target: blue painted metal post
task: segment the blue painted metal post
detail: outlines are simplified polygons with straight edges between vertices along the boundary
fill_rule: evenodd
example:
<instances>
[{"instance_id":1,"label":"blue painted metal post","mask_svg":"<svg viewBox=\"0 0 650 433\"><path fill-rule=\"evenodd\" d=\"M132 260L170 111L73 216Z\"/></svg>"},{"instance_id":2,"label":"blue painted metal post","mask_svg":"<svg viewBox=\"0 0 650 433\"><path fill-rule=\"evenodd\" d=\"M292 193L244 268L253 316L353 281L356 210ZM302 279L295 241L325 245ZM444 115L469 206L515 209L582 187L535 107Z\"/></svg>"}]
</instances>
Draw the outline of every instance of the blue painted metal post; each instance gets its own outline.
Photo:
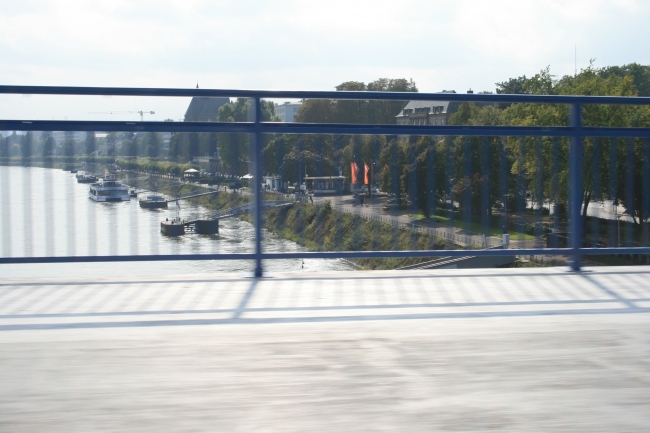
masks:
<instances>
[{"instance_id":1,"label":"blue painted metal post","mask_svg":"<svg viewBox=\"0 0 650 433\"><path fill-rule=\"evenodd\" d=\"M260 123L263 119L262 115L261 98L254 98L255 117L254 121L255 129L253 136L254 160L254 169L253 188L255 203L254 217L255 231L255 256L256 254L254 276L259 278L263 276L262 259L262 197L261 180L262 176L261 157L263 143Z\"/></svg>"},{"instance_id":2,"label":"blue painted metal post","mask_svg":"<svg viewBox=\"0 0 650 433\"><path fill-rule=\"evenodd\" d=\"M569 170L570 188L569 192L570 214L570 247L572 250L572 258L570 262L570 268L574 271L580 271L581 262L580 249L582 245L583 230L581 214L581 210L583 198L583 172L582 168L583 160L583 143L581 113L581 104L575 103L570 105L570 125L572 129L569 158Z\"/></svg>"}]
</instances>

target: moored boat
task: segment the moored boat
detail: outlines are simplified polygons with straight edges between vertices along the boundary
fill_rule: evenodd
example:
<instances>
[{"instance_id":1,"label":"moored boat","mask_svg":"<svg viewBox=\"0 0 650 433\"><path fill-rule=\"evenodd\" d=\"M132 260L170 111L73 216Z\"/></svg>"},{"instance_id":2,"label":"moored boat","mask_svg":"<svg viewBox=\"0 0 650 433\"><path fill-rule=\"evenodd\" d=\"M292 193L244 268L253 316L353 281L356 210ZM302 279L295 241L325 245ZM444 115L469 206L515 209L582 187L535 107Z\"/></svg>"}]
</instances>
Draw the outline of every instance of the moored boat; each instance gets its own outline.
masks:
<instances>
[{"instance_id":1,"label":"moored boat","mask_svg":"<svg viewBox=\"0 0 650 433\"><path fill-rule=\"evenodd\" d=\"M109 176L96 183L90 184L89 194L89 198L95 201L101 202L120 201L129 201L130 199L128 187L120 183L113 176Z\"/></svg>"},{"instance_id":2,"label":"moored boat","mask_svg":"<svg viewBox=\"0 0 650 433\"><path fill-rule=\"evenodd\" d=\"M97 181L98 179L96 176L82 172L79 173L75 175L78 183L92 183Z\"/></svg>"},{"instance_id":3,"label":"moored boat","mask_svg":"<svg viewBox=\"0 0 650 433\"><path fill-rule=\"evenodd\" d=\"M139 206L142 208L167 208L168 204L167 200L163 197L159 195L154 195L150 196L147 196L146 199L141 199L139 202Z\"/></svg>"}]
</instances>

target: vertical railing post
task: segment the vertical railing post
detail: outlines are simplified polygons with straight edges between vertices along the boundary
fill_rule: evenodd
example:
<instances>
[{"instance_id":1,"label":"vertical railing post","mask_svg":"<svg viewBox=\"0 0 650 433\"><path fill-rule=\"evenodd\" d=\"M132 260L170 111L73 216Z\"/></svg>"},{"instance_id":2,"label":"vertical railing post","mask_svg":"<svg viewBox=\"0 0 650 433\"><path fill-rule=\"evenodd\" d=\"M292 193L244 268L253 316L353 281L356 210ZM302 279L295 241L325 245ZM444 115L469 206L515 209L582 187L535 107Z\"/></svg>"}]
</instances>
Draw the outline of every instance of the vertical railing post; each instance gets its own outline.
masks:
<instances>
[{"instance_id":1,"label":"vertical railing post","mask_svg":"<svg viewBox=\"0 0 650 433\"><path fill-rule=\"evenodd\" d=\"M570 105L570 125L572 129L569 158L569 174L570 188L569 193L570 215L570 235L571 261L568 263L572 271L580 271L581 262L580 249L582 245L583 230L581 214L582 201L583 197L583 172L582 168L583 158L583 145L581 111L581 104L575 103Z\"/></svg>"},{"instance_id":2,"label":"vertical railing post","mask_svg":"<svg viewBox=\"0 0 650 433\"><path fill-rule=\"evenodd\" d=\"M254 111L254 123L255 131L253 135L254 176L253 181L253 188L255 204L254 218L255 230L255 265L254 276L257 278L262 277L263 273L262 262L262 192L261 184L262 172L261 162L262 145L262 137L260 123L263 119L262 114L261 98L255 96L254 101L255 110Z\"/></svg>"}]
</instances>

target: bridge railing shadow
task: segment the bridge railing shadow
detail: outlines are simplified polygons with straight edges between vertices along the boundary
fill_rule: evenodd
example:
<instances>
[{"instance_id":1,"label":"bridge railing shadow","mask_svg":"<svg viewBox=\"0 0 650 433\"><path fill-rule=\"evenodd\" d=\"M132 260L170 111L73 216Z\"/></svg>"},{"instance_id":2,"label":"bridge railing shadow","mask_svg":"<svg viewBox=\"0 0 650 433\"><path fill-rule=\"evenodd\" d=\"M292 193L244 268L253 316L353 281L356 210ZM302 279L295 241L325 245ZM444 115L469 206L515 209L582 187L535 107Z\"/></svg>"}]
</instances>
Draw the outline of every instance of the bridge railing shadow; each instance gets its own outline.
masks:
<instances>
[{"instance_id":1,"label":"bridge railing shadow","mask_svg":"<svg viewBox=\"0 0 650 433\"><path fill-rule=\"evenodd\" d=\"M3 284L0 288L0 330L134 327L245 324L371 321L376 320L465 319L481 317L501 317L637 313L650 312L650 272L642 268L626 268L618 270L601 270L572 274L560 269L536 270L512 270L481 272L438 272L364 273L326 274L321 278L302 275L279 275L264 279L236 278L195 279L171 281L138 279L107 283L87 281L63 281L57 284L31 282Z\"/></svg>"}]
</instances>

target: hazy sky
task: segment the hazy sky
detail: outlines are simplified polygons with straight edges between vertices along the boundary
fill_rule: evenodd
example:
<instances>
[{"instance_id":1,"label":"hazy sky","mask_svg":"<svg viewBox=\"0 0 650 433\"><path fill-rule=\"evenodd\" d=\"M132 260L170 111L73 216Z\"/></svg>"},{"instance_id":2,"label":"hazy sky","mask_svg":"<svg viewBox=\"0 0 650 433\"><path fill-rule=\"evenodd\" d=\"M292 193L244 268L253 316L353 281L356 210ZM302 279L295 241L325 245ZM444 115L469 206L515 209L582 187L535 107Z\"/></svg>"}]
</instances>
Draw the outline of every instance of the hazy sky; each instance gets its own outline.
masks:
<instances>
[{"instance_id":1,"label":"hazy sky","mask_svg":"<svg viewBox=\"0 0 650 433\"><path fill-rule=\"evenodd\" d=\"M1 0L0 5L0 84L153 87L188 87L217 88L332 90L335 85L350 80L369 82L380 77L413 79L423 93L445 90L494 90L494 83L525 74L530 75L549 65L556 76L574 73L574 45L577 45L577 68L586 67L590 58L595 58L597 67L635 62L650 65L650 0L436 0L399 2L395 1L285 1L115 0ZM188 101L77 98L74 102L54 98L1 96L0 118L89 118L87 112L107 110L157 110L150 120L181 117Z\"/></svg>"}]
</instances>

